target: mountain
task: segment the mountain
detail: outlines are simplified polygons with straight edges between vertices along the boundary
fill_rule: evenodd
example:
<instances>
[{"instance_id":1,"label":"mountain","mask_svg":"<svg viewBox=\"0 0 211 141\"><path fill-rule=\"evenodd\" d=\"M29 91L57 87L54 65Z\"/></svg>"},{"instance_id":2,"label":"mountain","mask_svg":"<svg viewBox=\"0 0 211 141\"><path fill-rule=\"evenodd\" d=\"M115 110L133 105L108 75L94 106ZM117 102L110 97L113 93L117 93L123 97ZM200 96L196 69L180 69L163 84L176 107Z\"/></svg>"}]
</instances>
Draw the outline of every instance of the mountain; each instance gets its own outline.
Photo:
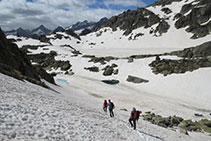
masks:
<instances>
[{"instance_id":1,"label":"mountain","mask_svg":"<svg viewBox=\"0 0 211 141\"><path fill-rule=\"evenodd\" d=\"M139 8L135 10L129 10L112 17L99 27L91 31L91 33L78 38L70 28L62 32L57 32L47 35L43 35L43 42L29 38L23 38L12 36L8 36L9 39L17 44L19 48L25 52L30 61L46 70L54 76L57 86L52 86L49 84L57 93L46 91L12 79L0 74L0 103L3 103L0 117L3 122L0 126L4 134L0 135L5 140L13 140L24 139L41 140L44 138L51 140L141 140L193 141L204 140L210 140L211 110L210 96L211 57L210 10L210 2L206 0L160 0L154 4L145 8ZM139 120L136 131L132 131L128 123L130 112L133 107L142 111L142 116ZM103 112L102 105L105 99L111 99L117 108L115 108L115 118L109 118L109 114ZM11 125L14 128L4 128ZM0 57L4 55L6 53L1 53ZM43 124L44 128L40 128Z\"/></svg>"},{"instance_id":2,"label":"mountain","mask_svg":"<svg viewBox=\"0 0 211 141\"><path fill-rule=\"evenodd\" d=\"M31 35L31 31L23 29L24 28L19 27L18 29L9 31L5 31L5 34L8 35L15 35L19 36L30 37Z\"/></svg>"},{"instance_id":3,"label":"mountain","mask_svg":"<svg viewBox=\"0 0 211 141\"><path fill-rule=\"evenodd\" d=\"M8 40L0 28L0 71L0 72L4 74L8 75L21 80L27 80L33 83L41 85L47 87L43 82L41 82L40 78L42 78L52 83L55 83L53 79L50 75L46 73L46 71L41 68L40 68L33 66L32 65L29 59L26 55L25 53L20 50L19 49L16 44L12 43Z\"/></svg>"},{"instance_id":4,"label":"mountain","mask_svg":"<svg viewBox=\"0 0 211 141\"><path fill-rule=\"evenodd\" d=\"M40 26L30 31L31 30L25 29L24 29L20 27L18 29L9 31L7 31L3 32L7 35L16 35L22 37L30 37L36 39L38 39L40 35L45 35L51 33L51 30L47 29L44 25L40 25Z\"/></svg>"},{"instance_id":5,"label":"mountain","mask_svg":"<svg viewBox=\"0 0 211 141\"><path fill-rule=\"evenodd\" d=\"M31 31L31 34L35 34L39 36L41 35L45 35L51 33L51 30L47 29L44 25L40 25L40 26L36 28Z\"/></svg>"},{"instance_id":6,"label":"mountain","mask_svg":"<svg viewBox=\"0 0 211 141\"><path fill-rule=\"evenodd\" d=\"M52 31L55 32L63 32L64 30L64 28L60 26L57 27L57 28Z\"/></svg>"},{"instance_id":7,"label":"mountain","mask_svg":"<svg viewBox=\"0 0 211 141\"><path fill-rule=\"evenodd\" d=\"M78 22L75 24L74 24L67 28L65 29L70 29L74 32L80 35L85 35L93 31L97 28L104 24L108 19L105 17L101 19L97 22L89 22L86 20L82 22Z\"/></svg>"},{"instance_id":8,"label":"mountain","mask_svg":"<svg viewBox=\"0 0 211 141\"><path fill-rule=\"evenodd\" d=\"M134 47L139 44L143 47L148 48L158 48L158 46L164 48L185 48L195 46L205 42L210 41L211 25L211 1L201 0L197 1L193 0L183 1L185 0L160 0L150 6L143 8L139 8L135 10L129 10L122 13L118 15L112 17L97 29L95 34L97 34L99 39L107 38L108 34L110 34L108 38L109 42L104 42L104 44L96 43L103 47L112 45L110 43L117 45L118 44L122 44L122 47ZM127 38L129 42L122 39ZM117 36L119 36L117 40Z\"/></svg>"}]
</instances>

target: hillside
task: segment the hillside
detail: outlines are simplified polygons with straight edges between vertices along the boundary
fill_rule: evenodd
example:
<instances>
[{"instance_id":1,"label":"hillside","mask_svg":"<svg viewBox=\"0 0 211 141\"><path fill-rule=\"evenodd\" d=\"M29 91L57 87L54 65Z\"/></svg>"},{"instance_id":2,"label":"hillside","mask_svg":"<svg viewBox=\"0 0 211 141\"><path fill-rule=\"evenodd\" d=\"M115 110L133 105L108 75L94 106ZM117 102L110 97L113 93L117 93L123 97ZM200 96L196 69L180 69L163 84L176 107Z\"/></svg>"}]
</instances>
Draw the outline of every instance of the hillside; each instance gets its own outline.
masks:
<instances>
[{"instance_id":1,"label":"hillside","mask_svg":"<svg viewBox=\"0 0 211 141\"><path fill-rule=\"evenodd\" d=\"M129 10L111 18L100 27L93 32L84 36L79 36L70 30L61 30L55 31L49 35L43 36L38 40L10 35L7 38L17 44L18 48L23 51L34 65L40 67L50 73L54 78L57 85L47 84L58 93L47 91L42 88L35 93L39 98L33 98L30 94L25 101L27 103L22 103L24 108L28 103L42 111L42 112L35 114L40 120L43 111L49 113L43 120L35 121L38 124L29 123L26 128L32 124L33 129L37 129L40 125L44 125L43 130L39 129L44 135L53 140L59 139L64 140L63 136L79 140L153 140L172 140L176 141L185 140L210 140L211 105L210 101L211 97L210 93L211 61L210 57L211 53L210 17L210 2L202 0L161 0L146 8L141 8L134 10ZM142 115L138 124L137 131L132 131L128 125L128 120L132 107L142 110ZM115 117L113 120L106 114L102 112L102 104L105 99L111 99L115 105ZM54 128L49 124L55 120L61 121ZM17 135L17 140L25 137L21 134L22 128ZM41 139L34 134L30 138L28 134L26 137L31 139ZM33 94L33 89L40 89L33 85L31 90L26 90ZM14 82L9 78L2 75L5 81ZM20 85L13 84L11 89L16 89ZM0 93L3 98L8 100L7 103L11 100ZM7 91L11 91L7 85L3 85ZM46 106L38 106L46 102ZM10 133L5 128L5 133ZM27 86L32 84L26 84L20 83ZM20 91L14 94L19 95ZM8 138L2 134L4 138Z\"/></svg>"},{"instance_id":2,"label":"hillside","mask_svg":"<svg viewBox=\"0 0 211 141\"><path fill-rule=\"evenodd\" d=\"M17 45L8 40L7 39L3 32L2 32L0 28L0 31L0 72L16 78L22 80L24 79L36 84L38 84L47 87L42 81L41 83L40 77L51 83L55 83L53 78L44 70L40 67L33 67L31 63L27 56L23 52L18 49Z\"/></svg>"}]
</instances>

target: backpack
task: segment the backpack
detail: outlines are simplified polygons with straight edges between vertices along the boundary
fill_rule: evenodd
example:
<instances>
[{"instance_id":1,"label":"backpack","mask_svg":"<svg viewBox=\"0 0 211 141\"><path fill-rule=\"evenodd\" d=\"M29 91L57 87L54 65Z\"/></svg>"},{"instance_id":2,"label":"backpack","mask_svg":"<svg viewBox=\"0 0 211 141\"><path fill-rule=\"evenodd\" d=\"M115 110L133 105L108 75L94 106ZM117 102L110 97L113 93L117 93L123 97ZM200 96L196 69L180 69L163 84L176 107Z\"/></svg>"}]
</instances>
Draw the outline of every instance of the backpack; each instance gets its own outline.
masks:
<instances>
[{"instance_id":1,"label":"backpack","mask_svg":"<svg viewBox=\"0 0 211 141\"><path fill-rule=\"evenodd\" d=\"M112 101L109 105L109 109L111 110L114 109L115 106L114 105Z\"/></svg>"},{"instance_id":2,"label":"backpack","mask_svg":"<svg viewBox=\"0 0 211 141\"><path fill-rule=\"evenodd\" d=\"M140 114L141 113L143 112L137 110L136 113L136 120L139 120Z\"/></svg>"}]
</instances>

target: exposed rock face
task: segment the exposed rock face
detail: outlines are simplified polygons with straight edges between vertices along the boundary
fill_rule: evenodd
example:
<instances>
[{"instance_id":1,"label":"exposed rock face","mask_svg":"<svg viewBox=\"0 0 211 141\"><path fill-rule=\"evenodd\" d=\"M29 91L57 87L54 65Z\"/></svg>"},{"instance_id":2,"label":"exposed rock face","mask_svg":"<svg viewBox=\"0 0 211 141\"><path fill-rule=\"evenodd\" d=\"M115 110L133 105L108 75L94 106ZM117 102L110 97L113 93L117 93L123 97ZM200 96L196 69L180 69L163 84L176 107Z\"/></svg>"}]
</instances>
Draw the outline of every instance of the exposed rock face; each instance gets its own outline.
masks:
<instances>
[{"instance_id":1,"label":"exposed rock face","mask_svg":"<svg viewBox=\"0 0 211 141\"><path fill-rule=\"evenodd\" d=\"M149 82L149 81L141 78L129 75L127 79L128 82L137 83L145 83Z\"/></svg>"},{"instance_id":2,"label":"exposed rock face","mask_svg":"<svg viewBox=\"0 0 211 141\"><path fill-rule=\"evenodd\" d=\"M0 72L5 74L8 75L9 75L18 79L25 79L33 83L40 84L38 85L46 86L45 84L40 81L40 75L44 80L47 76L48 77L50 78L46 80L52 83L55 83L52 77L43 70L37 71L35 67L34 68L28 58L24 52L20 51L16 44L14 44L8 41L3 33L0 28L0 63L1 67L0 68ZM45 76L45 78L43 77L41 76Z\"/></svg>"},{"instance_id":3,"label":"exposed rock face","mask_svg":"<svg viewBox=\"0 0 211 141\"><path fill-rule=\"evenodd\" d=\"M108 65L102 70L104 70L103 75L105 76L109 76L113 74L115 75L118 74L118 69L115 70L114 68L118 67L118 65L114 64L110 65Z\"/></svg>"},{"instance_id":4,"label":"exposed rock face","mask_svg":"<svg viewBox=\"0 0 211 141\"><path fill-rule=\"evenodd\" d=\"M187 48L181 51L175 51L170 54L174 55L177 55L178 57L191 58L206 57L211 56L211 41L209 42L207 42L195 47Z\"/></svg>"},{"instance_id":5,"label":"exposed rock face","mask_svg":"<svg viewBox=\"0 0 211 141\"><path fill-rule=\"evenodd\" d=\"M92 72L99 72L99 68L95 66L91 67L85 68L83 68Z\"/></svg>"},{"instance_id":6,"label":"exposed rock face","mask_svg":"<svg viewBox=\"0 0 211 141\"><path fill-rule=\"evenodd\" d=\"M53 68L58 69L59 67L62 71L66 71L68 70L73 66L68 62L70 61L56 61L54 57L58 54L57 53L53 51L52 51L48 54L43 53L39 54L36 54L28 55L31 61L32 60L34 62L38 63L41 67L45 69L49 69L53 67Z\"/></svg>"},{"instance_id":7,"label":"exposed rock face","mask_svg":"<svg viewBox=\"0 0 211 141\"><path fill-rule=\"evenodd\" d=\"M119 80L115 80L113 79L111 80L103 80L101 81L107 84L114 85L115 85L119 83Z\"/></svg>"},{"instance_id":8,"label":"exposed rock face","mask_svg":"<svg viewBox=\"0 0 211 141\"><path fill-rule=\"evenodd\" d=\"M112 75L114 70L113 67L109 66L108 66L105 68L104 69L103 75L105 76L109 76Z\"/></svg>"},{"instance_id":9,"label":"exposed rock face","mask_svg":"<svg viewBox=\"0 0 211 141\"><path fill-rule=\"evenodd\" d=\"M117 16L115 16L109 19L106 23L101 26L104 27L110 27L114 30L118 29L116 28L118 27L123 30L125 31L124 34L125 35L129 35L132 31L133 30L141 27L148 28L155 24L160 23L160 26L155 30L161 33L167 32L167 31L169 27L168 23L163 20L163 21L156 15L152 12L144 8L139 8L139 9L131 11L132 10L129 10Z\"/></svg>"},{"instance_id":10,"label":"exposed rock face","mask_svg":"<svg viewBox=\"0 0 211 141\"><path fill-rule=\"evenodd\" d=\"M163 117L159 115L154 114L149 112L150 113L146 113L146 115L143 115L144 119L145 120L151 122L153 124L166 128L170 127L170 128L174 126L175 127L179 127L180 132L184 134L188 135L188 133L187 131L204 132L211 133L211 121L206 119L201 119L203 120L193 122L192 120L185 120L180 117L175 116Z\"/></svg>"},{"instance_id":11,"label":"exposed rock face","mask_svg":"<svg viewBox=\"0 0 211 141\"><path fill-rule=\"evenodd\" d=\"M152 123L153 124L166 128L169 127L177 126L184 120L180 117L174 116L173 117L169 116L171 117L165 117L165 118L159 115L155 115L154 113L149 113L146 115L144 115L144 120L146 120Z\"/></svg>"},{"instance_id":12,"label":"exposed rock face","mask_svg":"<svg viewBox=\"0 0 211 141\"><path fill-rule=\"evenodd\" d=\"M201 0L196 4L192 4L192 3L184 5L181 10L180 13L175 16L175 19L177 19L175 26L178 30L180 28L189 27L185 30L188 32L190 32L194 34L191 38L195 39L198 38L203 37L211 33L211 21L208 20L211 18L211 1L205 0ZM190 12L190 13L187 12L191 11ZM187 13L189 14L186 14ZM206 23L207 22L209 23Z\"/></svg>"},{"instance_id":13,"label":"exposed rock face","mask_svg":"<svg viewBox=\"0 0 211 141\"><path fill-rule=\"evenodd\" d=\"M151 5L152 6L156 6L160 5L163 6L171 4L173 2L179 2L183 0L158 0L158 1Z\"/></svg>"},{"instance_id":14,"label":"exposed rock face","mask_svg":"<svg viewBox=\"0 0 211 141\"><path fill-rule=\"evenodd\" d=\"M63 27L59 26L55 29L54 29L53 33L60 32L64 32L65 31Z\"/></svg>"},{"instance_id":15,"label":"exposed rock face","mask_svg":"<svg viewBox=\"0 0 211 141\"><path fill-rule=\"evenodd\" d=\"M83 36L88 34L92 32L92 30L88 29L84 29L80 34L80 36Z\"/></svg>"},{"instance_id":16,"label":"exposed rock face","mask_svg":"<svg viewBox=\"0 0 211 141\"><path fill-rule=\"evenodd\" d=\"M161 11L162 11L167 14L169 14L173 12L168 8L162 8Z\"/></svg>"},{"instance_id":17,"label":"exposed rock face","mask_svg":"<svg viewBox=\"0 0 211 141\"><path fill-rule=\"evenodd\" d=\"M103 57L98 57L86 55L82 56L85 58L92 58L88 61L91 62L97 63L106 64L106 62L108 62L112 60L116 60L119 59L111 56Z\"/></svg>"},{"instance_id":18,"label":"exposed rock face","mask_svg":"<svg viewBox=\"0 0 211 141\"><path fill-rule=\"evenodd\" d=\"M47 35L40 35L39 39L40 41L45 43L49 43L50 39L45 36Z\"/></svg>"},{"instance_id":19,"label":"exposed rock face","mask_svg":"<svg viewBox=\"0 0 211 141\"><path fill-rule=\"evenodd\" d=\"M198 59L188 59L190 60L183 59L177 60L163 59L159 61L154 61L150 64L148 65L153 68L152 69L153 73L157 74L160 73L164 75L165 76L175 73L184 73L188 71L193 71L200 68L205 67L211 67L211 60L207 58L200 58Z\"/></svg>"},{"instance_id":20,"label":"exposed rock face","mask_svg":"<svg viewBox=\"0 0 211 141\"><path fill-rule=\"evenodd\" d=\"M65 29L65 33L71 36L72 36L77 39L81 40L81 38L75 33L70 29L66 30Z\"/></svg>"}]
</instances>

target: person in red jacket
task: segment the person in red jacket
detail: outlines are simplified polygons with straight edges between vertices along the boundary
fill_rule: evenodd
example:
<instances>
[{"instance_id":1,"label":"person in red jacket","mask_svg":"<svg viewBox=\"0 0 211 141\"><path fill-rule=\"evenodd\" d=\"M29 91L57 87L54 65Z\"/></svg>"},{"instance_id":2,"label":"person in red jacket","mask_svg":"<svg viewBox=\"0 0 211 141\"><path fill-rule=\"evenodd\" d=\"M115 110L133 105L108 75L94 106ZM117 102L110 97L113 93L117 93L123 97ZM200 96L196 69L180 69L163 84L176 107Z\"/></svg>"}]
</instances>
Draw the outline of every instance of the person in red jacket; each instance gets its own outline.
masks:
<instances>
[{"instance_id":1,"label":"person in red jacket","mask_svg":"<svg viewBox=\"0 0 211 141\"><path fill-rule=\"evenodd\" d=\"M140 116L141 111L137 111L136 108L132 108L134 109L131 111L130 119L129 117L129 123L132 125L130 126L134 128L135 131L136 127L136 120L140 119L139 118L139 114Z\"/></svg>"}]
</instances>

